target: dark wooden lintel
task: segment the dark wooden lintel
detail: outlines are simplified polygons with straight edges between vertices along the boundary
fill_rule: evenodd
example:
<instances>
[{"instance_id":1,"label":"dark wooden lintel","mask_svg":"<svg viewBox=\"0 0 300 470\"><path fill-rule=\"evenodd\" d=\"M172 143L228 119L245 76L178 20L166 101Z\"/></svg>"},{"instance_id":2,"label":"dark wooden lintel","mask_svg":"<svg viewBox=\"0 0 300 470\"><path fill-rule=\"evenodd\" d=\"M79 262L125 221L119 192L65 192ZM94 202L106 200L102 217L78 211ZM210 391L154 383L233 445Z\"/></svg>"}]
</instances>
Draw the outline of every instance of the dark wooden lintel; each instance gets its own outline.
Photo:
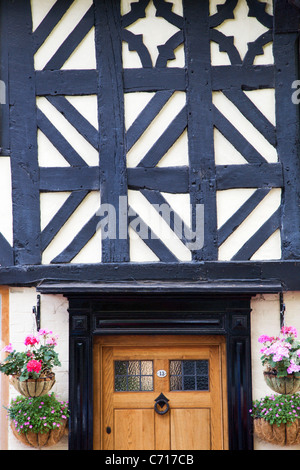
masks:
<instances>
[{"instance_id":1,"label":"dark wooden lintel","mask_svg":"<svg viewBox=\"0 0 300 470\"><path fill-rule=\"evenodd\" d=\"M199 293L203 294L224 293L235 293L248 294L252 295L258 293L277 293L282 291L282 287L280 283L257 282L229 282L231 281L223 282L182 282L178 283L174 282L159 282L143 281L137 282L133 281L123 282L103 283L99 282L95 283L86 283L82 282L66 283L62 282L58 283L53 283L44 281L38 287L38 291L45 294L75 294L118 293L123 294L134 293L143 293L147 294L152 293L156 294L167 293L179 294L182 293Z\"/></svg>"},{"instance_id":2,"label":"dark wooden lintel","mask_svg":"<svg viewBox=\"0 0 300 470\"><path fill-rule=\"evenodd\" d=\"M44 280L55 282L84 282L88 283L103 282L126 282L134 280L135 282L144 281L176 282L179 287L182 282L194 283L217 282L242 282L246 285L250 282L266 282L270 284L282 285L282 290L300 290L300 261L295 260L281 261L241 261L227 262L221 261L180 263L164 263L160 262L154 263L103 263L86 265L82 264L48 265L30 266L0 267L0 284L15 285L38 285Z\"/></svg>"}]
</instances>

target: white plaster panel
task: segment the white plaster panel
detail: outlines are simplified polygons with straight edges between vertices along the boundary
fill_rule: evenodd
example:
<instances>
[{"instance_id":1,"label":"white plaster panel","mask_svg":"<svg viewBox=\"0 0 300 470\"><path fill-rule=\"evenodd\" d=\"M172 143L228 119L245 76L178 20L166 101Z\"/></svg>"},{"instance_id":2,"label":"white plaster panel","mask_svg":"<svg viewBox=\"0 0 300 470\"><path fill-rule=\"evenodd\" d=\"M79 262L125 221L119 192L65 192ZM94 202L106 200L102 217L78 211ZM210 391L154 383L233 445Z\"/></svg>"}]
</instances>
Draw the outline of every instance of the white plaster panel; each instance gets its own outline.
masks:
<instances>
[{"instance_id":1,"label":"white plaster panel","mask_svg":"<svg viewBox=\"0 0 300 470\"><path fill-rule=\"evenodd\" d=\"M220 51L219 46L216 42L212 41L211 41L210 45L211 63L214 66L222 66L231 65L231 62L229 57L227 53L222 51Z\"/></svg>"},{"instance_id":2,"label":"white plaster panel","mask_svg":"<svg viewBox=\"0 0 300 470\"><path fill-rule=\"evenodd\" d=\"M191 214L190 195L188 194L177 194L167 193L161 192L162 195L170 205L173 210L177 213L188 227L191 228Z\"/></svg>"},{"instance_id":3,"label":"white plaster panel","mask_svg":"<svg viewBox=\"0 0 300 470\"><path fill-rule=\"evenodd\" d=\"M133 123L146 106L154 96L156 94L153 92L140 92L136 93L124 93L124 100L125 122L125 127L127 131Z\"/></svg>"},{"instance_id":4,"label":"white plaster panel","mask_svg":"<svg viewBox=\"0 0 300 470\"><path fill-rule=\"evenodd\" d=\"M268 30L261 23L254 18L248 17L248 7L245 0L239 0L239 1L234 11L234 19L229 19L225 21L220 25L215 28L229 37L234 36L234 44L243 60L248 49L248 43L253 41ZM215 43L211 41L211 62L213 66L224 65L230 65L230 60L228 54L219 50L219 46ZM269 43L263 47L263 54L256 56L254 60L254 65L259 65L274 64L273 48L273 44ZM224 4L226 0L210 0L210 14L212 15L218 13L218 7ZM265 10L269 15L273 15L273 9L272 0L268 0L265 2L262 0L258 0L265 4Z\"/></svg>"},{"instance_id":5,"label":"white plaster panel","mask_svg":"<svg viewBox=\"0 0 300 470\"><path fill-rule=\"evenodd\" d=\"M34 58L36 70L42 70L58 49L68 36L73 30L91 6L94 0L75 0L63 17L47 38L36 53ZM83 69L94 69L96 64L95 53L94 34L91 32L86 41L82 41L83 51L78 53L76 61L70 59L69 67ZM32 0L32 12L34 31L51 7L53 2L46 0L45 4L39 0ZM82 46L78 45L78 50ZM69 68L66 64L64 68ZM89 50L88 54L85 52Z\"/></svg>"},{"instance_id":6,"label":"white plaster panel","mask_svg":"<svg viewBox=\"0 0 300 470\"><path fill-rule=\"evenodd\" d=\"M274 163L278 161L278 158L276 148L271 145L255 127L255 123L252 124L238 109L223 93L218 91L213 93L213 102L218 109L223 115L243 136L269 163ZM265 99L267 100L267 94Z\"/></svg>"},{"instance_id":7,"label":"white plaster panel","mask_svg":"<svg viewBox=\"0 0 300 470\"><path fill-rule=\"evenodd\" d=\"M40 167L66 167L70 166L66 160L51 142L45 135L45 134L38 129L37 132L38 157L38 162Z\"/></svg>"},{"instance_id":8,"label":"white plaster panel","mask_svg":"<svg viewBox=\"0 0 300 470\"><path fill-rule=\"evenodd\" d=\"M217 223L219 228L243 205L256 190L252 188L241 188L239 189L232 189L221 191L217 191L216 195L217 197Z\"/></svg>"},{"instance_id":9,"label":"white plaster panel","mask_svg":"<svg viewBox=\"0 0 300 470\"><path fill-rule=\"evenodd\" d=\"M11 178L10 157L0 157L0 202L1 200L0 209L0 232L12 246L13 243L13 230L12 207L12 191Z\"/></svg>"},{"instance_id":10,"label":"white plaster panel","mask_svg":"<svg viewBox=\"0 0 300 470\"><path fill-rule=\"evenodd\" d=\"M273 44L272 42L263 46L263 54L258 55L254 58L253 65L264 65L273 64L274 62L273 48Z\"/></svg>"},{"instance_id":11,"label":"white plaster panel","mask_svg":"<svg viewBox=\"0 0 300 470\"><path fill-rule=\"evenodd\" d=\"M71 243L74 238L83 227L97 211L100 206L100 194L96 191L91 191L66 222L43 253L42 258L42 264L48 264ZM92 263L101 262L101 232L97 232L96 236L92 238L83 251L76 256L77 262L80 258L81 262ZM52 206L54 202L57 206L58 209L66 199L67 193L43 193L41 196L41 204L42 214L45 213L42 218L43 227L46 222L50 220L54 211ZM71 262L75 263L75 257Z\"/></svg>"},{"instance_id":12,"label":"white plaster panel","mask_svg":"<svg viewBox=\"0 0 300 470\"><path fill-rule=\"evenodd\" d=\"M276 210L281 204L281 188L274 188L269 193L237 229L227 239L219 248L219 260L230 260L247 241L263 224ZM249 195L251 190L239 189L232 189L234 190L220 191L217 192L217 204L218 222L223 224L235 211L231 211L237 207L237 201L242 205L248 192ZM259 254L253 257L253 259L281 259L281 248L280 237L277 233L268 245L263 249L261 248Z\"/></svg>"},{"instance_id":13,"label":"white plaster panel","mask_svg":"<svg viewBox=\"0 0 300 470\"><path fill-rule=\"evenodd\" d=\"M46 16L49 12L56 2L58 0L31 0L32 19L33 27L33 31L37 30L36 29Z\"/></svg>"},{"instance_id":14,"label":"white plaster panel","mask_svg":"<svg viewBox=\"0 0 300 470\"><path fill-rule=\"evenodd\" d=\"M93 26L88 33L78 46L70 56L61 68L61 70L92 69L96 69L96 61L95 38L95 29Z\"/></svg>"},{"instance_id":15,"label":"white plaster panel","mask_svg":"<svg viewBox=\"0 0 300 470\"><path fill-rule=\"evenodd\" d=\"M127 166L130 168L137 166L140 161L151 148L186 104L186 93L177 91L171 97L140 138L131 149L127 152ZM188 145L186 132L183 132L182 136L178 139L161 160L157 166L179 166L188 164ZM137 109L140 113L153 96L151 92L151 97L146 93L129 93L125 95L125 104L124 102L126 128L128 129L138 114Z\"/></svg>"},{"instance_id":16,"label":"white plaster panel","mask_svg":"<svg viewBox=\"0 0 300 470\"><path fill-rule=\"evenodd\" d=\"M281 234L279 229L272 234L269 238L254 254L251 258L252 262L254 260L266 260L281 259L282 252L281 251Z\"/></svg>"},{"instance_id":17,"label":"white plaster panel","mask_svg":"<svg viewBox=\"0 0 300 470\"><path fill-rule=\"evenodd\" d=\"M41 222L41 231L44 229L64 203L67 199L71 193L69 192L56 192L52 193L40 193L40 208L41 216L40 214Z\"/></svg>"},{"instance_id":18,"label":"white plaster panel","mask_svg":"<svg viewBox=\"0 0 300 470\"><path fill-rule=\"evenodd\" d=\"M223 23L215 28L227 36L234 36L234 44L243 60L248 50L248 43L255 41L260 36L269 30L264 26L255 18L248 16L249 7L248 6L246 0L239 0L237 5L234 10L234 18L225 20ZM263 62L268 64L273 63L273 54L270 55L268 50L268 54L264 56ZM211 12L216 12L216 3L211 5Z\"/></svg>"},{"instance_id":19,"label":"white plaster panel","mask_svg":"<svg viewBox=\"0 0 300 470\"><path fill-rule=\"evenodd\" d=\"M188 136L186 128L175 142L158 163L156 167L162 167L183 166L189 166L188 151Z\"/></svg>"},{"instance_id":20,"label":"white plaster panel","mask_svg":"<svg viewBox=\"0 0 300 470\"><path fill-rule=\"evenodd\" d=\"M276 118L275 95L275 89L271 88L267 89L249 90L251 91L243 90L246 95L255 105L261 112L270 122L271 124L276 125Z\"/></svg>"},{"instance_id":21,"label":"white plaster panel","mask_svg":"<svg viewBox=\"0 0 300 470\"><path fill-rule=\"evenodd\" d=\"M219 6L226 3L225 2L228 0L210 0L209 3L209 9L210 15L213 15L217 13L218 11L218 6Z\"/></svg>"},{"instance_id":22,"label":"white plaster panel","mask_svg":"<svg viewBox=\"0 0 300 470\"><path fill-rule=\"evenodd\" d=\"M214 128L214 149L215 161L216 165L244 164L248 163L241 153L229 142L217 128Z\"/></svg>"},{"instance_id":23,"label":"white plaster panel","mask_svg":"<svg viewBox=\"0 0 300 470\"><path fill-rule=\"evenodd\" d=\"M138 235L130 226L128 231L129 241L129 253L131 262L159 262L159 258L155 254Z\"/></svg>"},{"instance_id":24,"label":"white plaster panel","mask_svg":"<svg viewBox=\"0 0 300 470\"><path fill-rule=\"evenodd\" d=\"M75 107L79 113L81 113L84 118L98 131L98 99L97 95L84 95L80 96L74 95L76 96L64 96L69 101L71 105Z\"/></svg>"},{"instance_id":25,"label":"white plaster panel","mask_svg":"<svg viewBox=\"0 0 300 470\"><path fill-rule=\"evenodd\" d=\"M242 134L258 150L267 161L272 162L278 161L276 149L268 143L254 127L246 119L228 99L224 99L224 95L220 92L217 94L214 93L215 104L218 104L218 109L224 111L224 115ZM247 164L248 162L243 156L221 133L218 129L214 128L214 141L215 161L217 165L238 164ZM247 96L270 123L274 126L276 125L275 110L275 89L259 89L261 90L242 91Z\"/></svg>"},{"instance_id":26,"label":"white plaster panel","mask_svg":"<svg viewBox=\"0 0 300 470\"><path fill-rule=\"evenodd\" d=\"M88 264L97 263L101 262L102 258L102 245L101 230L97 230L95 234L82 249L73 259L71 262L75 264L88 263Z\"/></svg>"},{"instance_id":27,"label":"white plaster panel","mask_svg":"<svg viewBox=\"0 0 300 470\"><path fill-rule=\"evenodd\" d=\"M154 232L159 239L175 254L180 261L191 261L191 252L172 231L169 226L140 192L138 191L128 190L128 202L130 206L144 221ZM143 261L143 253L139 253L135 249L135 260ZM135 236L132 235L131 242L134 243ZM134 246L133 244L132 250L134 250ZM176 212L176 207L173 208ZM188 205L188 210L190 209Z\"/></svg>"},{"instance_id":28,"label":"white plaster panel","mask_svg":"<svg viewBox=\"0 0 300 470\"><path fill-rule=\"evenodd\" d=\"M175 34L179 31L179 29L163 18L156 16L156 9L152 1L150 1L145 11L146 15L145 18L139 19L131 25L129 25L126 29L137 35L142 35L144 44L147 48L151 57L154 66L159 53L157 47L164 44ZM127 43L123 42L123 50L122 54L123 58L123 64L124 68L138 68L142 66L137 53L129 50ZM174 51L175 59L169 60L167 66L170 67L184 67L185 63L184 46L180 46ZM182 0L174 0L172 10L175 13L182 16ZM121 5L121 13L126 14L131 10L130 5L133 2L126 0L122 0Z\"/></svg>"},{"instance_id":29,"label":"white plaster panel","mask_svg":"<svg viewBox=\"0 0 300 470\"><path fill-rule=\"evenodd\" d=\"M99 162L99 156L98 152L67 120L45 97L37 97L37 104L38 107L69 143L88 165L93 166L98 166ZM38 148L39 160L44 165L48 160L50 165L46 164L45 166L50 166L54 163L51 162L53 156L56 162L60 155L58 151L54 152L53 149L53 145L49 146L49 140L46 138L39 135ZM72 103L77 107L80 101L84 102L86 100L80 96L77 96L72 98ZM91 118L89 119L94 119L94 111L96 104L94 103L94 105L90 112ZM96 101L96 97L92 94L90 100ZM63 166L63 161L65 160L61 155L62 161L61 166ZM86 113L88 113L87 108L86 106Z\"/></svg>"}]
</instances>

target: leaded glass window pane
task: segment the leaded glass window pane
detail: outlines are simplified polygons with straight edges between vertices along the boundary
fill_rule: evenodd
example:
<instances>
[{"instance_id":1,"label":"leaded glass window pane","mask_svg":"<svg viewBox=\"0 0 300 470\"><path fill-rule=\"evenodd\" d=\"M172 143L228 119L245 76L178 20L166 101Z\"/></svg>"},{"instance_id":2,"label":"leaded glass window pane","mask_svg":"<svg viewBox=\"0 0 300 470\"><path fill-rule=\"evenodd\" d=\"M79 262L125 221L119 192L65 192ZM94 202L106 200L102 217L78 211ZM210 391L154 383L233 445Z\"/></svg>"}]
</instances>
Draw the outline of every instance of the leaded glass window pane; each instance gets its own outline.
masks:
<instances>
[{"instance_id":1,"label":"leaded glass window pane","mask_svg":"<svg viewBox=\"0 0 300 470\"><path fill-rule=\"evenodd\" d=\"M205 391L209 390L209 360L170 360L170 391Z\"/></svg>"},{"instance_id":2,"label":"leaded glass window pane","mask_svg":"<svg viewBox=\"0 0 300 470\"><path fill-rule=\"evenodd\" d=\"M126 391L138 392L139 391L153 391L153 361L147 361L133 360L131 361L115 361L115 391L119 392Z\"/></svg>"}]
</instances>

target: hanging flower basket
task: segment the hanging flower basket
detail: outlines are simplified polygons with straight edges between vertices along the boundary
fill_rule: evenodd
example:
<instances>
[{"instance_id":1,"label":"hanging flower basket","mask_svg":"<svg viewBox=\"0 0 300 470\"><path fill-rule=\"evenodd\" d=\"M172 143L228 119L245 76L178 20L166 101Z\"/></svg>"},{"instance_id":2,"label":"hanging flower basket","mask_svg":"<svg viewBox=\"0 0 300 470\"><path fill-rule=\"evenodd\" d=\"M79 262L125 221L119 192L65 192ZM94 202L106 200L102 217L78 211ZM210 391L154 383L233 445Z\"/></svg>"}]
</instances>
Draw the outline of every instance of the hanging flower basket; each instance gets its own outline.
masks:
<instances>
[{"instance_id":1,"label":"hanging flower basket","mask_svg":"<svg viewBox=\"0 0 300 470\"><path fill-rule=\"evenodd\" d=\"M57 399L54 393L50 394L37 397L29 397L19 396L13 400L7 410L11 428L14 435L20 442L28 446L39 448L52 446L58 443L61 438L67 433L67 426L69 415L68 403Z\"/></svg>"},{"instance_id":2,"label":"hanging flower basket","mask_svg":"<svg viewBox=\"0 0 300 470\"><path fill-rule=\"evenodd\" d=\"M284 377L278 377L277 373L272 371L264 371L263 373L265 382L271 389L277 393L282 394L292 394L298 392L300 389L300 377L293 374L288 375Z\"/></svg>"},{"instance_id":3,"label":"hanging flower basket","mask_svg":"<svg viewBox=\"0 0 300 470\"><path fill-rule=\"evenodd\" d=\"M44 433L36 433L29 431L25 433L18 433L15 427L11 422L11 428L14 435L22 444L33 447L38 448L45 447L49 447L57 444L68 431L67 426L67 420L64 420L59 428L52 429Z\"/></svg>"},{"instance_id":4,"label":"hanging flower basket","mask_svg":"<svg viewBox=\"0 0 300 470\"><path fill-rule=\"evenodd\" d=\"M52 331L42 329L35 335L30 335L26 337L24 343L26 347L26 351L19 352L14 349L11 344L4 347L2 351L8 353L7 357L0 363L0 371L6 375L10 376L10 382L18 392L27 397L36 397L49 393L55 382L55 375L51 369L56 366L61 366L57 352L54 350L57 343L57 336L53 335Z\"/></svg>"},{"instance_id":5,"label":"hanging flower basket","mask_svg":"<svg viewBox=\"0 0 300 470\"><path fill-rule=\"evenodd\" d=\"M263 373L265 381L270 388L274 391L281 394L292 394L300 390L300 342L297 338L297 330L293 327L287 327L283 326L280 332L280 335L276 337L272 337L265 335L261 335L258 340L263 346L261 350L261 360L265 369Z\"/></svg>"},{"instance_id":6,"label":"hanging flower basket","mask_svg":"<svg viewBox=\"0 0 300 470\"><path fill-rule=\"evenodd\" d=\"M38 379L28 379L24 381L20 381L20 376L14 375L10 377L10 382L18 392L24 396L29 397L38 397L47 394L52 388L55 383L55 374L50 372L47 376L36 378Z\"/></svg>"},{"instance_id":7,"label":"hanging flower basket","mask_svg":"<svg viewBox=\"0 0 300 470\"><path fill-rule=\"evenodd\" d=\"M300 394L286 395L280 394L282 395L275 395L267 396L253 402L253 406L250 411L253 421L254 434L260 439L270 443L282 446L286 446L300 444Z\"/></svg>"},{"instance_id":8,"label":"hanging flower basket","mask_svg":"<svg viewBox=\"0 0 300 470\"><path fill-rule=\"evenodd\" d=\"M278 427L277 423L272 425L262 418L258 418L254 420L254 432L257 437L262 440L269 443L281 446L288 446L293 445L300 444L300 421L299 419L290 424L281 423Z\"/></svg>"}]
</instances>

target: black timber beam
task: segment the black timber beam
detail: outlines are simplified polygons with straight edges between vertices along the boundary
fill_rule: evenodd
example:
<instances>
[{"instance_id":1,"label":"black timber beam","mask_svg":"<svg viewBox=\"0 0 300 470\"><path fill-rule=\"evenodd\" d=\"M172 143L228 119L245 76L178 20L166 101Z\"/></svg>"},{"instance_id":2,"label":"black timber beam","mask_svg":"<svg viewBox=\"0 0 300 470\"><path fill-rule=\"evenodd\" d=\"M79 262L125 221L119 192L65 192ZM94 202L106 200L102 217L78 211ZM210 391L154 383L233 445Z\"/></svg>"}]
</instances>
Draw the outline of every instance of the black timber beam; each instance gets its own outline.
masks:
<instances>
[{"instance_id":1,"label":"black timber beam","mask_svg":"<svg viewBox=\"0 0 300 470\"><path fill-rule=\"evenodd\" d=\"M35 72L36 84L36 92L37 96L53 95L84 95L97 94L98 89L97 82L97 70L59 70L57 71L45 70ZM267 88L274 88L274 65L232 65L228 66L211 66L211 85L213 91L231 89L232 87L248 89ZM124 92L171 90L186 91L186 85L185 70L173 68L171 69L166 68L164 69L124 69L123 73L124 85Z\"/></svg>"},{"instance_id":2,"label":"black timber beam","mask_svg":"<svg viewBox=\"0 0 300 470\"><path fill-rule=\"evenodd\" d=\"M99 0L94 3L96 55L98 74L98 109L99 131L99 177L101 204L109 204L117 209L120 197L127 197L127 183L126 160L124 110L122 53L120 4L118 0ZM102 262L125 262L129 260L129 246L128 237L124 238L118 236L114 239L106 238L102 240ZM119 227L119 214L117 210L117 227Z\"/></svg>"},{"instance_id":3,"label":"black timber beam","mask_svg":"<svg viewBox=\"0 0 300 470\"><path fill-rule=\"evenodd\" d=\"M178 287L184 282L195 283L213 283L224 282L231 283L240 282L244 283L255 282L259 286L261 282L277 286L281 285L283 290L300 290L300 261L292 260L288 261L271 261L265 262L249 261L221 262L223 261L179 263L147 263L143 264L131 263L105 263L87 265L79 264L58 264L31 266L0 267L0 285L21 285L26 286L33 285L37 286L44 280L51 282L78 282L83 283L112 282L144 281L153 282L157 281L164 282L176 282Z\"/></svg>"},{"instance_id":4,"label":"black timber beam","mask_svg":"<svg viewBox=\"0 0 300 470\"><path fill-rule=\"evenodd\" d=\"M274 37L273 42L274 60L276 65L275 72L276 127L277 131L277 147L278 157L282 167L284 184L282 208L281 223L282 259L300 259L300 239L299 235L300 223L300 208L299 204L300 188L299 132L299 106L292 98L292 90L293 82L299 77L298 56L298 30L300 13L285 0L276 0L274 14Z\"/></svg>"},{"instance_id":5,"label":"black timber beam","mask_svg":"<svg viewBox=\"0 0 300 470\"><path fill-rule=\"evenodd\" d=\"M288 0L289 4L293 5L295 7L300 9L300 0Z\"/></svg>"},{"instance_id":6,"label":"black timber beam","mask_svg":"<svg viewBox=\"0 0 300 470\"><path fill-rule=\"evenodd\" d=\"M36 107L32 29L32 20L30 0L8 0L7 5L7 38L9 50L9 105L12 188L14 252L14 262L21 265L30 264L39 264L41 260L40 231L40 210L39 173L37 143L37 127L35 123Z\"/></svg>"},{"instance_id":7,"label":"black timber beam","mask_svg":"<svg viewBox=\"0 0 300 470\"><path fill-rule=\"evenodd\" d=\"M8 46L6 38L7 38L7 23L6 18L7 2L3 0L0 0L0 156L6 156L10 154L9 150L10 146L9 139L9 120L8 87Z\"/></svg>"},{"instance_id":8,"label":"black timber beam","mask_svg":"<svg viewBox=\"0 0 300 470\"><path fill-rule=\"evenodd\" d=\"M269 164L263 163L258 164L244 165L216 165L216 185L219 190L238 188L242 187L250 188L283 187L283 174L282 165L278 163ZM128 186L131 189L146 189L172 193L187 193L189 190L189 170L187 166L182 167L160 168L161 167L149 168L128 168L127 172ZM99 167L44 167L40 168L40 192L46 192L90 190L99 190L100 185L99 180Z\"/></svg>"}]
</instances>

